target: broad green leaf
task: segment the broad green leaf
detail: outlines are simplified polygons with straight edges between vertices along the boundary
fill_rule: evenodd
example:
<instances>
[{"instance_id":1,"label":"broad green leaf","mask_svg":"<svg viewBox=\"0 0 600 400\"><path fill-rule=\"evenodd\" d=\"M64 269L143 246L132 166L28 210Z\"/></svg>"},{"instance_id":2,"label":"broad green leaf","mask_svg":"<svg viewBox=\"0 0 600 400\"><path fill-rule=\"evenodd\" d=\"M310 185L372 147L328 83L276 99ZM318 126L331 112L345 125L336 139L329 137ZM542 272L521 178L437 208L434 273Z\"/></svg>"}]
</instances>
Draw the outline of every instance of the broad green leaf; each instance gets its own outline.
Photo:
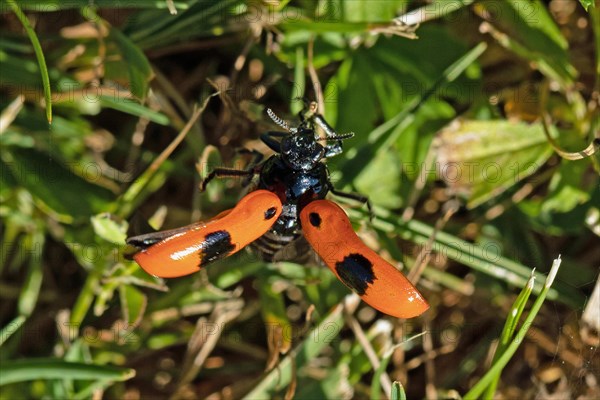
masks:
<instances>
[{"instance_id":1,"label":"broad green leaf","mask_svg":"<svg viewBox=\"0 0 600 400\"><path fill-rule=\"evenodd\" d=\"M333 32L323 32L316 36L310 31L300 30L302 31L291 31L285 35L281 43L281 50L276 54L277 58L283 62L296 64L300 62L303 68L301 72L306 73L307 62L306 51L298 52L298 48L307 49L309 41L313 40L313 65L316 70L328 66L333 62L342 61L347 57L349 50L342 34ZM291 98L302 96L304 87L301 79L299 82L296 73L293 84L294 88L291 94ZM325 101L327 101L327 90L323 87ZM302 102L295 102L291 104L302 107ZM295 110L291 109L292 114L297 114L301 109ZM265 58L264 63L270 63L270 60Z\"/></svg>"},{"instance_id":2,"label":"broad green leaf","mask_svg":"<svg viewBox=\"0 0 600 400\"><path fill-rule=\"evenodd\" d=\"M91 221L95 232L98 236L111 243L124 246L127 235L127 223L124 221L117 221L116 218L106 213L91 216Z\"/></svg>"},{"instance_id":3,"label":"broad green leaf","mask_svg":"<svg viewBox=\"0 0 600 400\"><path fill-rule=\"evenodd\" d=\"M327 111L329 122L340 132L354 131L357 136L348 143L354 147L365 142L369 132L373 130L381 120L387 121L395 116L416 98L424 97L434 85L452 71L447 68L469 51L468 47L458 40L448 37L447 32L438 27L423 27L419 33L420 37L417 42L398 37L386 38L379 38L374 46L367 48L360 48L348 54L332 81L337 89L338 105L336 119ZM461 77L460 73L456 76L447 76L450 85L440 87L435 98L441 104L447 98L465 105L473 101L473 92L477 90L471 77ZM431 51L435 51L435 57L431 57ZM469 90L459 89L468 86ZM423 51L424 47L430 51Z\"/></svg>"},{"instance_id":4,"label":"broad green leaf","mask_svg":"<svg viewBox=\"0 0 600 400\"><path fill-rule=\"evenodd\" d=\"M435 133L444 126L455 115L454 111L446 102L431 100L419 108L410 124L399 125L396 129L400 130L402 134L391 133L399 136L394 148L381 151L366 163L353 182L356 190L361 193L368 193L373 204L396 210L404 205L404 201L409 198L410 194L414 187L414 181L418 176L425 160ZM336 170L332 169L332 178L336 177Z\"/></svg>"},{"instance_id":5,"label":"broad green leaf","mask_svg":"<svg viewBox=\"0 0 600 400\"><path fill-rule=\"evenodd\" d=\"M0 386L12 383L44 379L104 380L119 381L125 381L136 375L133 369L102 365L68 362L58 359L50 359L43 358L39 359L28 359L13 361L2 361L2 372L0 375Z\"/></svg>"},{"instance_id":6,"label":"broad green leaf","mask_svg":"<svg viewBox=\"0 0 600 400\"><path fill-rule=\"evenodd\" d=\"M336 88L338 98L336 107L339 111L333 116L329 106L326 110L326 116L331 125L335 127L338 132L355 132L356 136L352 140L353 147L365 140L365 134L373 128L377 114L377 104L372 101L365 101L365 99L375 99L375 93L369 79L365 79L365 71L369 71L369 53L363 49L359 50L341 64L336 75L332 80L332 86ZM329 163L338 162L333 159Z\"/></svg>"},{"instance_id":7,"label":"broad green leaf","mask_svg":"<svg viewBox=\"0 0 600 400\"><path fill-rule=\"evenodd\" d=\"M401 207L403 203L403 199L401 195L401 185L409 181L402 179L402 163L395 151L385 151L376 155L361 172L354 182L357 191L361 193L368 193L371 200L374 204L391 209L396 209ZM374 180L373 177L379 177Z\"/></svg>"},{"instance_id":8,"label":"broad green leaf","mask_svg":"<svg viewBox=\"0 0 600 400\"><path fill-rule=\"evenodd\" d=\"M112 277L127 284L148 288L168 293L169 289L162 279L151 275L147 273L134 262L129 262L131 263L117 264L118 268L116 272Z\"/></svg>"},{"instance_id":9,"label":"broad green leaf","mask_svg":"<svg viewBox=\"0 0 600 400\"><path fill-rule=\"evenodd\" d=\"M482 121L465 120L457 122L441 132L437 140L436 147L438 175L455 192L467 197L467 207L473 208L495 197L520 181L536 172L552 154L552 149L548 143L540 124L529 125L521 122L510 122L502 120Z\"/></svg>"},{"instance_id":10,"label":"broad green leaf","mask_svg":"<svg viewBox=\"0 0 600 400\"><path fill-rule=\"evenodd\" d=\"M85 218L106 208L114 195L109 191L87 181L75 174L69 169L55 161L51 156L33 149L13 148L10 153L10 159L5 153L3 157L8 165L15 180L29 191L46 211L53 213L66 222L71 222L76 219Z\"/></svg>"},{"instance_id":11,"label":"broad green leaf","mask_svg":"<svg viewBox=\"0 0 600 400\"><path fill-rule=\"evenodd\" d=\"M589 213L600 200L600 186L598 183L598 176L585 180L587 186L588 181L591 185L591 190L587 193L570 185L563 187L558 186L559 191L550 195L548 205L541 198L529 198L522 201L517 205L520 211L530 217L529 222L529 227L549 235L579 234L581 226L587 223L594 227L594 220L587 220ZM564 205L559 203L561 197L565 202L564 209L571 208L569 211L561 211Z\"/></svg>"},{"instance_id":12,"label":"broad green leaf","mask_svg":"<svg viewBox=\"0 0 600 400\"><path fill-rule=\"evenodd\" d=\"M587 202L591 196L591 189L593 185L598 183L598 179L589 180L586 176L586 171L589 165L588 160L569 161L563 160L558 170L553 176L549 186L550 191L549 195L545 198L541 208L541 213L562 213L569 212L578 205Z\"/></svg>"}]
</instances>

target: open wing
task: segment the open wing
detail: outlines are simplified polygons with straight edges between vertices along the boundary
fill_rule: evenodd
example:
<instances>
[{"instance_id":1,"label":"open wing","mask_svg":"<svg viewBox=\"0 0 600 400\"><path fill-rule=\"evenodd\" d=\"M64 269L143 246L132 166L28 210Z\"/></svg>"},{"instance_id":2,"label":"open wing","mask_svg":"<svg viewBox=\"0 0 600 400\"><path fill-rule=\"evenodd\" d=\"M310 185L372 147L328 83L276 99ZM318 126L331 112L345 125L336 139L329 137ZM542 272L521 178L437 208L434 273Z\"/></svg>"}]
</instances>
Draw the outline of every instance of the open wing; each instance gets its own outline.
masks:
<instances>
[{"instance_id":1,"label":"open wing","mask_svg":"<svg viewBox=\"0 0 600 400\"><path fill-rule=\"evenodd\" d=\"M363 243L353 230L350 222L344 211L336 204L327 200L317 200L310 203L301 211L300 218L304 235L316 252L337 277L347 286L358 294L367 303L376 309L386 314L400 318L410 318L420 315L430 307L420 293L404 275Z\"/></svg>"},{"instance_id":2,"label":"open wing","mask_svg":"<svg viewBox=\"0 0 600 400\"><path fill-rule=\"evenodd\" d=\"M281 214L282 204L277 195L265 190L257 190L246 195L233 209L223 212L216 217L206 222L200 222L181 228L132 237L127 239L128 244L138 247L140 251L133 255L133 259L147 272L153 275L161 277L178 277L190 274L197 271L202 267L211 262L235 253L267 232Z\"/></svg>"}]
</instances>

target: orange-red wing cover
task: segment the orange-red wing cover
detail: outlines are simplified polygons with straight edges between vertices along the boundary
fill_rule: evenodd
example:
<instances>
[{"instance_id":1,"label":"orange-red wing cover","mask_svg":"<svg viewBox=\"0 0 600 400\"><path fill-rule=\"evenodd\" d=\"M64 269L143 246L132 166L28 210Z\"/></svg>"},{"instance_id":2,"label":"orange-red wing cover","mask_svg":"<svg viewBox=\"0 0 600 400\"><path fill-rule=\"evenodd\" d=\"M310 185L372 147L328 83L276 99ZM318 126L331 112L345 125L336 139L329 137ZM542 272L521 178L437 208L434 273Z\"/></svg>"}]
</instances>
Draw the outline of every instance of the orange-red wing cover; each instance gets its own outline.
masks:
<instances>
[{"instance_id":1,"label":"orange-red wing cover","mask_svg":"<svg viewBox=\"0 0 600 400\"><path fill-rule=\"evenodd\" d=\"M257 239L269 230L282 212L282 204L277 195L265 190L258 190L248 194L232 209L204 223L200 222L189 226L189 229L177 229L173 235L165 238L135 254L133 258L144 270L150 274L161 277L178 277L190 274L197 271L202 267L211 262L235 253Z\"/></svg>"},{"instance_id":2,"label":"orange-red wing cover","mask_svg":"<svg viewBox=\"0 0 600 400\"><path fill-rule=\"evenodd\" d=\"M336 204L327 200L317 200L310 203L301 211L300 218L304 236L320 257L338 278L347 286L354 291L368 304L379 311L398 318L410 318L422 314L430 307L421 294L409 280L399 271L363 243L353 230L350 222L344 211Z\"/></svg>"}]
</instances>

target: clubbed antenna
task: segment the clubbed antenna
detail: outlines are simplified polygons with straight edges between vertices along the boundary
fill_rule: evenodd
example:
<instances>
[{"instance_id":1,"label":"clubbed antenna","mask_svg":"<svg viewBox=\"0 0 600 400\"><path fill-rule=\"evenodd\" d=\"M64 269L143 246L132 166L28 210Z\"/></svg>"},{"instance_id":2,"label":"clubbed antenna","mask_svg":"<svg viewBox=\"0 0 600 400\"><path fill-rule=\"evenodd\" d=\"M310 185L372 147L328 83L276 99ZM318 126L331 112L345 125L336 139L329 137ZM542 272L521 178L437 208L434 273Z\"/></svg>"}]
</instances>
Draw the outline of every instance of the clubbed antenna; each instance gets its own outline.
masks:
<instances>
[{"instance_id":1,"label":"clubbed antenna","mask_svg":"<svg viewBox=\"0 0 600 400\"><path fill-rule=\"evenodd\" d=\"M267 113L274 123L276 124L287 131L290 132L291 130L287 122L282 119L275 114L270 108L267 108Z\"/></svg>"}]
</instances>

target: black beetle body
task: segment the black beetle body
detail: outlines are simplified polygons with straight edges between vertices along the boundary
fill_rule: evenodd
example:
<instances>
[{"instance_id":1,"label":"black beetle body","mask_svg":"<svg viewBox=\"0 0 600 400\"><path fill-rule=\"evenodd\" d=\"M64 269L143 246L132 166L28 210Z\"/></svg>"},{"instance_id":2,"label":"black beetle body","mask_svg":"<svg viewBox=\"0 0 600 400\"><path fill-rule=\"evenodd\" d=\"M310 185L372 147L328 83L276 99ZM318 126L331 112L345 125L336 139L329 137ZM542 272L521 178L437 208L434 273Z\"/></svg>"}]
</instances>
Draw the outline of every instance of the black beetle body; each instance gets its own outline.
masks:
<instances>
[{"instance_id":1,"label":"black beetle body","mask_svg":"<svg viewBox=\"0 0 600 400\"><path fill-rule=\"evenodd\" d=\"M259 175L256 189L265 189L278 195L283 205L283 211L269 231L253 243L252 247L259 252L265 261L299 260L300 256L309 255L308 245L302 237L299 215L303 207L314 200L324 199L329 192L339 196L347 197L364 202L371 208L367 198L357 194L340 192L334 189L329 177L329 172L322 160L342 153L341 140L353 137L353 133L338 135L327 123L321 115L315 113L316 103L310 103L308 112L304 111L300 113L301 124L296 128L290 128L287 123L278 117L269 108L268 113L275 123L288 132L271 131L262 135L261 140L276 153L262 163L262 154L255 151L245 151L255 155L254 163L245 171L220 168L213 170L202 182L202 190L204 190L209 181L217 177L247 176L247 184L254 175ZM327 137L321 138L316 133L317 125L323 129ZM319 141L332 142L323 146Z\"/></svg>"}]
</instances>

